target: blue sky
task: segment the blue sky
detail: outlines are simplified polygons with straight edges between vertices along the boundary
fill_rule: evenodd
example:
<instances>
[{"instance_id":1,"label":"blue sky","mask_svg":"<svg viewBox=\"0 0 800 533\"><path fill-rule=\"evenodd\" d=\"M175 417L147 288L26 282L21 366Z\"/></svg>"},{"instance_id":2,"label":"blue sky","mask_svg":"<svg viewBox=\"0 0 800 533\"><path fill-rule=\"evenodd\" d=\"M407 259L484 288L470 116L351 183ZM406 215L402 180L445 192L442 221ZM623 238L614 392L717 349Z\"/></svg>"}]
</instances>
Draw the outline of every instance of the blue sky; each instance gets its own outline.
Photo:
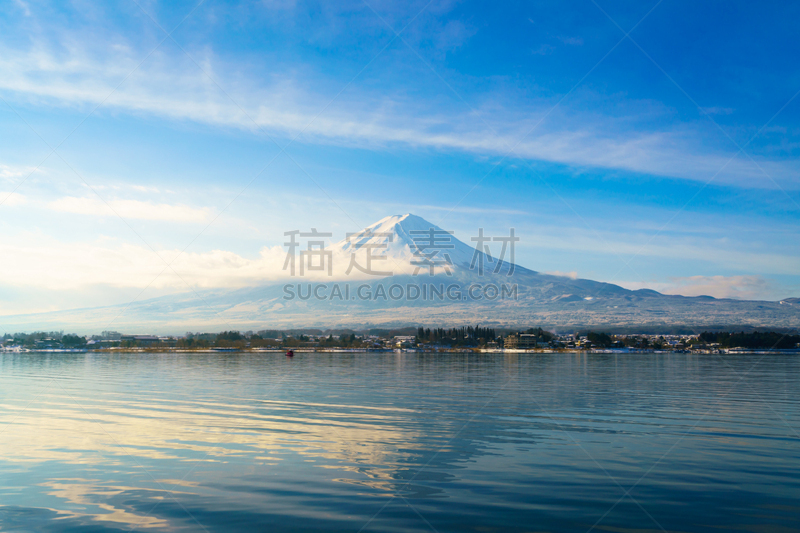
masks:
<instances>
[{"instance_id":1,"label":"blue sky","mask_svg":"<svg viewBox=\"0 0 800 533\"><path fill-rule=\"evenodd\" d=\"M800 71L796 70L798 5L787 3L703 2L511 2L494 5L474 2L310 2L279 0L258 3L122 1L112 6L86 2L54 3L17 0L7 3L0 18L0 246L5 260L0 268L0 314L109 304L200 287L250 284L253 264L283 242L283 231L316 227L340 238L388 215L413 212L469 240L483 226L488 233L521 235L516 261L530 268L670 292L773 300L800 295L800 177Z\"/></svg>"}]
</instances>

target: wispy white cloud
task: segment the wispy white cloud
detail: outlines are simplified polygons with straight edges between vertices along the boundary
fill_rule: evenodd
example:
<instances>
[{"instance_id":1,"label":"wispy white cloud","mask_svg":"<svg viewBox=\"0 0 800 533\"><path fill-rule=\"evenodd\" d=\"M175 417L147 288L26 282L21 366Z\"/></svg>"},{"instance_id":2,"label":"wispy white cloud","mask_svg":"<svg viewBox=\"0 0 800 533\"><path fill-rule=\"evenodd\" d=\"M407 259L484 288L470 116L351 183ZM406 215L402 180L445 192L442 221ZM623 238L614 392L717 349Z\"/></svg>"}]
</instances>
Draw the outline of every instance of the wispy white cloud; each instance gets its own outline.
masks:
<instances>
[{"instance_id":1,"label":"wispy white cloud","mask_svg":"<svg viewBox=\"0 0 800 533\"><path fill-rule=\"evenodd\" d=\"M159 193L160 191L158 187L148 186L137 185L133 184L135 185L131 185L131 188L136 191L140 192L149 193Z\"/></svg>"},{"instance_id":2,"label":"wispy white cloud","mask_svg":"<svg viewBox=\"0 0 800 533\"><path fill-rule=\"evenodd\" d=\"M555 271L551 271L547 272L544 272L544 274L552 275L556 276L565 277L572 279L577 279L578 275L576 271L567 272Z\"/></svg>"},{"instance_id":3,"label":"wispy white cloud","mask_svg":"<svg viewBox=\"0 0 800 533\"><path fill-rule=\"evenodd\" d=\"M731 108L723 107L703 107L702 111L710 115L730 115L735 111Z\"/></svg>"},{"instance_id":4,"label":"wispy white cloud","mask_svg":"<svg viewBox=\"0 0 800 533\"><path fill-rule=\"evenodd\" d=\"M291 136L304 132L304 141L378 147L394 144L471 152L486 155L505 155L572 165L618 169L650 174L706 181L725 167L715 181L746 187L773 187L772 181L744 157L728 162L732 154L702 150L692 124L676 125L667 130L615 130L613 125L637 120L635 116L622 118L556 111L527 136L554 101L529 99L523 108L497 105L495 95L487 94L473 105L479 116L459 102L452 109L397 94L358 92L343 96L318 116L330 98L307 88L328 86L331 81L304 79L297 74L273 74L267 79L251 79L218 61L208 52L197 58L205 73L185 57L156 52L114 91L118 83L137 66L138 56L128 47L110 47L106 55L94 56L73 44L57 54L43 43L27 50L3 49L0 54L0 90L15 93L18 97L58 105L102 105L135 113L142 112L168 118ZM798 161L763 161L759 164L786 187L800 186L796 172ZM221 81L227 96L205 74Z\"/></svg>"},{"instance_id":5,"label":"wispy white cloud","mask_svg":"<svg viewBox=\"0 0 800 533\"><path fill-rule=\"evenodd\" d=\"M530 52L534 55L547 55L551 54L555 51L555 47L548 44L544 43Z\"/></svg>"},{"instance_id":6,"label":"wispy white cloud","mask_svg":"<svg viewBox=\"0 0 800 533\"><path fill-rule=\"evenodd\" d=\"M11 182L27 176L36 169L35 167L21 166L13 166L2 164L0 164L0 179Z\"/></svg>"},{"instance_id":7,"label":"wispy white cloud","mask_svg":"<svg viewBox=\"0 0 800 533\"><path fill-rule=\"evenodd\" d=\"M355 270L347 274L352 252L332 249L332 258L324 263L333 266L333 278L328 277L327 271L305 270L303 277L293 277L286 262L287 250L283 246L263 247L255 257L246 257L230 251L217 249L201 252L182 252L177 249L161 249L156 252L146 246L100 239L92 242L66 243L38 233L34 238L24 235L0 243L0 257L14 257L13 261L0 261L0 282L22 290L26 288L61 291L101 287L169 289L173 291L187 291L193 288L239 288L284 280L298 282L316 281L369 279L368 275ZM398 273L411 273L415 268L407 262L400 264L388 259L373 263L375 270L383 269ZM359 265L365 265L367 250L356 252ZM296 251L295 262L295 276L299 275L300 255ZM306 258L306 265L317 264L319 260ZM57 258L59 268L52 268L53 258Z\"/></svg>"},{"instance_id":8,"label":"wispy white cloud","mask_svg":"<svg viewBox=\"0 0 800 533\"><path fill-rule=\"evenodd\" d=\"M575 37L559 36L558 39L563 43L569 45L576 46L580 46L584 44L583 39L579 37Z\"/></svg>"},{"instance_id":9,"label":"wispy white cloud","mask_svg":"<svg viewBox=\"0 0 800 533\"><path fill-rule=\"evenodd\" d=\"M125 219L159 220L173 222L203 222L209 220L212 214L209 208L196 208L181 204L158 204L148 201L132 200L128 199L103 201L98 198L67 196L52 201L47 204L48 208L55 211L92 216L119 216Z\"/></svg>"},{"instance_id":10,"label":"wispy white cloud","mask_svg":"<svg viewBox=\"0 0 800 533\"><path fill-rule=\"evenodd\" d=\"M202 253L181 253L177 249L159 250L158 255L146 246L100 241L76 243L66 243L41 235L36 235L34 239L16 238L11 242L0 243L0 256L15 257L14 261L0 261L0 280L19 289L30 288L53 290L84 289L97 286L146 288L149 284L153 289L189 290L187 283L194 287L233 287L250 285L279 276L286 252L279 247L263 249L257 258L249 259L228 251L214 250ZM53 258L58 258L58 268L53 268ZM171 268L166 267L171 262Z\"/></svg>"},{"instance_id":11,"label":"wispy white cloud","mask_svg":"<svg viewBox=\"0 0 800 533\"><path fill-rule=\"evenodd\" d=\"M21 9L23 13L26 17L30 17L31 16L31 12L28 3L22 0L14 0L14 3Z\"/></svg>"},{"instance_id":12,"label":"wispy white cloud","mask_svg":"<svg viewBox=\"0 0 800 533\"><path fill-rule=\"evenodd\" d=\"M27 202L27 198L25 196L15 192L5 191L0 191L0 204L7 206L12 206L24 204Z\"/></svg>"},{"instance_id":13,"label":"wispy white cloud","mask_svg":"<svg viewBox=\"0 0 800 533\"><path fill-rule=\"evenodd\" d=\"M424 211L435 211L449 213L478 214L511 215L528 215L528 212L520 210L495 207L477 207L457 205L458 206L442 206L418 204L413 206L415 210ZM403 205L401 210L410 207L406 205Z\"/></svg>"}]
</instances>

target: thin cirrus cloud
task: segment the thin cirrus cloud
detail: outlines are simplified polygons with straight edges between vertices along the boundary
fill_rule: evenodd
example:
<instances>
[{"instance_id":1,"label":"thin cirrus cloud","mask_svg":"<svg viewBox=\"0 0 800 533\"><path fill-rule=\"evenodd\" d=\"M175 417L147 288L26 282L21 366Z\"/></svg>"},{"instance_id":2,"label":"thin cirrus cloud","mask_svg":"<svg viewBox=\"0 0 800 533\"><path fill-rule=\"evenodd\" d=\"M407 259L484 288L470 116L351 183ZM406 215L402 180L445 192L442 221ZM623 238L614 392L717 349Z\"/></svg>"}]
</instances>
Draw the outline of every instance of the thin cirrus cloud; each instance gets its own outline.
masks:
<instances>
[{"instance_id":1,"label":"thin cirrus cloud","mask_svg":"<svg viewBox=\"0 0 800 533\"><path fill-rule=\"evenodd\" d=\"M0 191L0 205L4 205L9 207L14 206L21 205L27 203L27 198L23 195L15 192L5 191Z\"/></svg>"},{"instance_id":2,"label":"thin cirrus cloud","mask_svg":"<svg viewBox=\"0 0 800 533\"><path fill-rule=\"evenodd\" d=\"M125 199L104 201L98 198L76 197L68 196L51 201L46 205L50 210L67 213L95 216L119 216L125 219L136 219L175 222L204 222L210 219L212 212L209 208L197 208L181 204L158 204L147 201Z\"/></svg>"},{"instance_id":3,"label":"thin cirrus cloud","mask_svg":"<svg viewBox=\"0 0 800 533\"><path fill-rule=\"evenodd\" d=\"M578 275L576 271L567 272L557 271L547 271L549 272L544 272L544 274L552 275L562 277L566 277L570 279L578 279Z\"/></svg>"},{"instance_id":4,"label":"thin cirrus cloud","mask_svg":"<svg viewBox=\"0 0 800 533\"><path fill-rule=\"evenodd\" d=\"M0 164L0 179L11 182L28 175L34 171L35 167L25 167L5 165L6 164Z\"/></svg>"},{"instance_id":5,"label":"thin cirrus cloud","mask_svg":"<svg viewBox=\"0 0 800 533\"><path fill-rule=\"evenodd\" d=\"M185 58L157 52L139 67L135 54L125 47L112 48L106 57L93 56L74 46L57 55L42 45L26 50L5 49L0 56L0 90L53 105L99 104L120 110L228 127L293 136L302 132L306 142L378 147L394 144L497 156L504 155L576 166L606 168L706 182L713 176L718 183L750 188L774 187L773 177L790 189L798 186L795 161L760 160L758 166L733 152L701 151L696 124L672 124L668 130L638 127L615 131L608 125L636 121L635 115L623 121L595 113L574 113L558 110L544 118L555 102L547 99L527 100L522 112L510 102L502 107L492 101L508 101L499 95L481 94L471 110L459 102L451 110L433 100L411 99L398 94L361 92L355 86L326 109L330 98L304 88L331 84L302 78L299 74L274 74L268 79L246 78L229 71L209 53L198 59L203 69ZM226 87L223 93L209 75Z\"/></svg>"}]
</instances>

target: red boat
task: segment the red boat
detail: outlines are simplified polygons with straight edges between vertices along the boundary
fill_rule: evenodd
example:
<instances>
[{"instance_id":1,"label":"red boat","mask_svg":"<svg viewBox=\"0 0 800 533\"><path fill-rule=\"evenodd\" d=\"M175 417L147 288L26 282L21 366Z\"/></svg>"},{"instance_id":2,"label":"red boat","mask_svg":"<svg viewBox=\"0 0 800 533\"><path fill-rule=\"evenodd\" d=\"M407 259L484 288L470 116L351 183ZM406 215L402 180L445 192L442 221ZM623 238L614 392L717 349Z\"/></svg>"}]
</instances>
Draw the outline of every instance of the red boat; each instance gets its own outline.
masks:
<instances>
[{"instance_id":1,"label":"red boat","mask_svg":"<svg viewBox=\"0 0 800 533\"><path fill-rule=\"evenodd\" d=\"M293 357L294 355L293 350L288 350L285 355L288 357Z\"/></svg>"}]
</instances>

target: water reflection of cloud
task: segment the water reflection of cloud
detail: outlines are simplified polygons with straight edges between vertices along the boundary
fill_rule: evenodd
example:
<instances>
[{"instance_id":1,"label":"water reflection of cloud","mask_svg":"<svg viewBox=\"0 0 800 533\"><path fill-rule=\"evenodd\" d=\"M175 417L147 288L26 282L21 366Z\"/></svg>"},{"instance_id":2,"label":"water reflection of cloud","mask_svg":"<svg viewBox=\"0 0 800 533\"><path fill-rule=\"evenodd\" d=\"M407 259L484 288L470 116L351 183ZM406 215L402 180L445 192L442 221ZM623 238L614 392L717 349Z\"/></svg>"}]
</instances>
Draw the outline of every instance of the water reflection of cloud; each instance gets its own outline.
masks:
<instances>
[{"instance_id":1,"label":"water reflection of cloud","mask_svg":"<svg viewBox=\"0 0 800 533\"><path fill-rule=\"evenodd\" d=\"M419 443L421 432L408 425L408 416L414 410L385 407L364 407L317 403L262 401L236 403L130 399L67 397L52 393L24 410L9 408L0 413L0 424L13 421L0 437L4 452L3 461L11 463L30 463L55 461L65 464L104 466L121 466L130 461L129 456L149 470L156 463L223 463L247 461L262 465L276 465L294 454L306 460L319 461L314 467L352 473L355 481L371 480L384 490L391 490L393 476L401 464L413 459L425 446ZM65 495L67 487L60 483L60 489Z\"/></svg>"},{"instance_id":2,"label":"water reflection of cloud","mask_svg":"<svg viewBox=\"0 0 800 533\"><path fill-rule=\"evenodd\" d=\"M68 503L70 507L79 509L83 512L61 509L53 511L67 518L88 518L93 521L100 522L112 522L120 524L126 524L140 528L150 528L165 527L169 525L167 521L154 516L150 516L136 513L122 507L115 506L110 503L114 497L127 493L136 492L141 500L141 492L148 492L152 500L162 499L167 495L167 491L112 485L107 485L98 480L78 479L55 479L41 484L50 489L45 493Z\"/></svg>"},{"instance_id":3,"label":"water reflection of cloud","mask_svg":"<svg viewBox=\"0 0 800 533\"><path fill-rule=\"evenodd\" d=\"M779 424L764 424L766 407L744 388L728 396L740 374L696 356L538 355L361 356L357 358L317 356L276 363L263 356L171 355L89 355L59 360L39 355L0 359L0 432L0 438L1 518L3 526L23 524L22 529L88 529L87 524L108 530L145 519L156 506L149 528L197 530L185 509L196 512L203 525L225 532L245 523L261 531L294 525L298 516L322 530L338 523L357 531L395 491L417 504L446 513L453 508L452 523L462 524L465 513L476 527L489 525L487 516L527 519L534 503L544 526L549 515L579 527L591 515L587 527L612 504L615 487L579 447L583 446L627 486L641 477L641 465L653 465L708 408L713 410L663 461L653 476L673 468L675 475L669 483L686 483L697 472L724 480L732 463L762 487L789 487L776 473L789 470L787 429ZM794 404L774 395L791 389L798 364L785 358L771 362L780 387L764 388L764 396L785 402L774 406L795 422ZM686 491L671 492L663 485L649 484L646 489L682 504ZM399 520L407 509L398 500L380 515ZM53 371L66 374L43 397L37 395ZM31 528L26 513L60 524ZM744 372L754 360L730 361ZM702 509L729 505L716 499ZM788 503L778 495L772 503Z\"/></svg>"}]
</instances>

